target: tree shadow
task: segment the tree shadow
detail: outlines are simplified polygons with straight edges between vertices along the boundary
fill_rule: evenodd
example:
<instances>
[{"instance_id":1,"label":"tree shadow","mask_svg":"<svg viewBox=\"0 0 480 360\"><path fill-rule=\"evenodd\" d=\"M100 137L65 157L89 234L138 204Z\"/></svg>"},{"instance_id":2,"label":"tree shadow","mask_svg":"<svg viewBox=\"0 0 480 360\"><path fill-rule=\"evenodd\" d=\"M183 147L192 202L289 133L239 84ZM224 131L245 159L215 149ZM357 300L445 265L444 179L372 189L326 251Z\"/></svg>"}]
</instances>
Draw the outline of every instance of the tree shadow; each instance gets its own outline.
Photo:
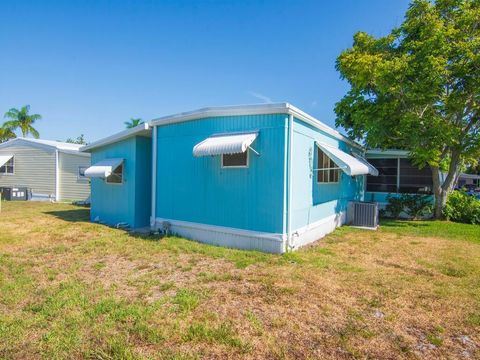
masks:
<instances>
[{"instance_id":1,"label":"tree shadow","mask_svg":"<svg viewBox=\"0 0 480 360\"><path fill-rule=\"evenodd\" d=\"M405 220L385 219L385 218L380 220L380 225L383 227L387 227L404 228L408 227L413 228L427 227L430 225L426 222L433 221L431 220L421 220L416 221L410 220Z\"/></svg>"},{"instance_id":2,"label":"tree shadow","mask_svg":"<svg viewBox=\"0 0 480 360\"><path fill-rule=\"evenodd\" d=\"M54 216L58 218L59 219L70 222L89 222L90 220L90 209L88 208L82 208L84 207L72 210L47 211L43 213L46 214Z\"/></svg>"}]
</instances>

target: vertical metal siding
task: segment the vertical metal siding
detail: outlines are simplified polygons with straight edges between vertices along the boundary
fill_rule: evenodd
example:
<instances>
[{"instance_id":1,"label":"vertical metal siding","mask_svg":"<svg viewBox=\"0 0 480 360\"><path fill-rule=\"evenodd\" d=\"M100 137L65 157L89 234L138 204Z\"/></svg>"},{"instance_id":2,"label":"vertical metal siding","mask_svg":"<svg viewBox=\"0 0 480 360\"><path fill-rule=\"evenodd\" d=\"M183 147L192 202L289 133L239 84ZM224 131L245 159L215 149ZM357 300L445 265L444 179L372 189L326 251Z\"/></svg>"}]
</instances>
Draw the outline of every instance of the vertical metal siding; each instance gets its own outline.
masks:
<instances>
[{"instance_id":1,"label":"vertical metal siding","mask_svg":"<svg viewBox=\"0 0 480 360\"><path fill-rule=\"evenodd\" d=\"M90 195L90 183L88 179L78 179L78 168L82 166L86 167L90 166L90 157L83 156L59 152L59 168L60 176L59 174L60 184L60 200L86 200Z\"/></svg>"},{"instance_id":2,"label":"vertical metal siding","mask_svg":"<svg viewBox=\"0 0 480 360\"><path fill-rule=\"evenodd\" d=\"M55 149L49 150L36 147L21 145L13 145L0 150L0 155L14 155L14 175L0 175L0 186L25 186L31 188L34 194L51 195L55 195Z\"/></svg>"},{"instance_id":3,"label":"vertical metal siding","mask_svg":"<svg viewBox=\"0 0 480 360\"><path fill-rule=\"evenodd\" d=\"M157 217L243 229L276 233L283 233L284 227L283 211L284 205L284 182L285 130L287 114L219 117L210 118L158 127L157 140L158 151L157 166ZM193 146L213 134L256 130L260 133L252 147L259 152L260 157L249 151L249 168L226 169L221 167L221 156L195 158L192 153Z\"/></svg>"},{"instance_id":4,"label":"vertical metal siding","mask_svg":"<svg viewBox=\"0 0 480 360\"><path fill-rule=\"evenodd\" d=\"M293 208L293 230L304 227L333 215L347 211L348 200L359 200L363 198L364 188L363 176L351 177L341 172L339 183L331 184L318 184L316 180L316 172L312 171L316 166L315 140L319 140L348 152L350 151L350 146L344 142L333 137L295 118L294 125L294 147L292 151L292 160L293 170L292 174L293 196L292 204Z\"/></svg>"}]
</instances>

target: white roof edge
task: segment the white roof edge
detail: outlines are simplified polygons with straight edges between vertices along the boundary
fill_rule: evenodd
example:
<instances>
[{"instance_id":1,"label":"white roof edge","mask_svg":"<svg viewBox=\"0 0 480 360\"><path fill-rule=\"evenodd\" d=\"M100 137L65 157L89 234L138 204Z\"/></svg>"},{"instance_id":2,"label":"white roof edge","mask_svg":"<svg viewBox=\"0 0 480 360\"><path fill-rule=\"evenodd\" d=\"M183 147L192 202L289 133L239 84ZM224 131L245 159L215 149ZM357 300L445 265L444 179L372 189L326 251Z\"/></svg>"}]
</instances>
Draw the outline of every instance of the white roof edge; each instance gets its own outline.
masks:
<instances>
[{"instance_id":1,"label":"white roof edge","mask_svg":"<svg viewBox=\"0 0 480 360\"><path fill-rule=\"evenodd\" d=\"M68 154L85 157L89 157L92 156L88 153L82 152L78 150L79 151L73 150L58 149L58 152Z\"/></svg>"},{"instance_id":2,"label":"white roof edge","mask_svg":"<svg viewBox=\"0 0 480 360\"><path fill-rule=\"evenodd\" d=\"M369 149L366 151L366 155L379 155L408 156L409 152L407 150L393 149L388 149L384 150L380 149Z\"/></svg>"},{"instance_id":3,"label":"white roof edge","mask_svg":"<svg viewBox=\"0 0 480 360\"><path fill-rule=\"evenodd\" d=\"M21 137L10 139L0 144L0 148L5 148L15 144L16 143L22 143L31 144L37 147L44 148L62 150L66 151L79 152L81 145L63 142L51 140L36 139Z\"/></svg>"},{"instance_id":4,"label":"white roof edge","mask_svg":"<svg viewBox=\"0 0 480 360\"><path fill-rule=\"evenodd\" d=\"M245 115L272 114L283 113L293 116L338 139L358 148L363 149L362 145L359 144L343 135L336 130L323 123L319 120L287 102L283 103L262 104L246 105L225 106L217 107L208 107L195 110L157 118L150 121L150 126L159 126L188 121L207 117Z\"/></svg>"},{"instance_id":5,"label":"white roof edge","mask_svg":"<svg viewBox=\"0 0 480 360\"><path fill-rule=\"evenodd\" d=\"M87 152L95 148L111 144L130 137L135 135L139 133L150 129L150 123L143 123L133 128L127 129L107 137L91 143L87 145L80 148L79 151L83 152Z\"/></svg>"},{"instance_id":6,"label":"white roof edge","mask_svg":"<svg viewBox=\"0 0 480 360\"><path fill-rule=\"evenodd\" d=\"M474 174L461 173L459 176L459 178L470 179L480 179L480 175Z\"/></svg>"}]
</instances>

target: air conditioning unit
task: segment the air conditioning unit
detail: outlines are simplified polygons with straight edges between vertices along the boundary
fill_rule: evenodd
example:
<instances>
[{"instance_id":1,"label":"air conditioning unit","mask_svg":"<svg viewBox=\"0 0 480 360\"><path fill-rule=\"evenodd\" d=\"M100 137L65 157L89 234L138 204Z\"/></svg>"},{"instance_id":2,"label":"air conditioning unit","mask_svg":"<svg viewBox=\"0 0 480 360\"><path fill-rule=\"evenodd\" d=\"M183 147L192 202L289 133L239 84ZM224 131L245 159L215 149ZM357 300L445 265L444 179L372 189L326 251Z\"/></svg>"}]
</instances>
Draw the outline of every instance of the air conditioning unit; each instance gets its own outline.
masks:
<instances>
[{"instance_id":1,"label":"air conditioning unit","mask_svg":"<svg viewBox=\"0 0 480 360\"><path fill-rule=\"evenodd\" d=\"M367 228L372 229L376 229L378 226L379 218L379 214L378 203L374 202L360 202L354 201L349 203L348 212L348 221L350 225L357 227Z\"/></svg>"}]
</instances>

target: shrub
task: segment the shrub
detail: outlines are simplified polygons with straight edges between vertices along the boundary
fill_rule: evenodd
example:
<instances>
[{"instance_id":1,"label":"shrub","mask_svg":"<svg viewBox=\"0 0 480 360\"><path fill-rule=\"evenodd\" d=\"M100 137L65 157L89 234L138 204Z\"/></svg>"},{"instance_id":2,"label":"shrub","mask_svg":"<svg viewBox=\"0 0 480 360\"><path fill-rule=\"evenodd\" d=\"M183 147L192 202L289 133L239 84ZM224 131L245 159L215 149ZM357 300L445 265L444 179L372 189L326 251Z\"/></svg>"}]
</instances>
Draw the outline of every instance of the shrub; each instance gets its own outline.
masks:
<instances>
[{"instance_id":1,"label":"shrub","mask_svg":"<svg viewBox=\"0 0 480 360\"><path fill-rule=\"evenodd\" d=\"M480 224L480 200L479 200L472 196L470 196L465 193L461 191L453 191L449 196L446 204L443 210L443 213L447 219L458 222L476 224Z\"/></svg>"},{"instance_id":2,"label":"shrub","mask_svg":"<svg viewBox=\"0 0 480 360\"><path fill-rule=\"evenodd\" d=\"M388 203L386 207L386 212L393 218L398 218L402 212L405 212L410 218L417 219L432 213L432 204L429 196L425 195L407 194L403 194L400 196L396 197L389 195L387 198Z\"/></svg>"},{"instance_id":3,"label":"shrub","mask_svg":"<svg viewBox=\"0 0 480 360\"><path fill-rule=\"evenodd\" d=\"M433 206L430 197L426 195L408 195L404 194L406 195L402 195L402 200L404 204L406 214L410 217L414 219L418 219L425 216L432 214Z\"/></svg>"},{"instance_id":4,"label":"shrub","mask_svg":"<svg viewBox=\"0 0 480 360\"><path fill-rule=\"evenodd\" d=\"M387 199L388 204L386 206L386 211L389 215L390 217L394 218L398 218L400 214L403 210L404 209L404 205L401 199L401 197L396 197L389 195L388 194Z\"/></svg>"}]
</instances>

